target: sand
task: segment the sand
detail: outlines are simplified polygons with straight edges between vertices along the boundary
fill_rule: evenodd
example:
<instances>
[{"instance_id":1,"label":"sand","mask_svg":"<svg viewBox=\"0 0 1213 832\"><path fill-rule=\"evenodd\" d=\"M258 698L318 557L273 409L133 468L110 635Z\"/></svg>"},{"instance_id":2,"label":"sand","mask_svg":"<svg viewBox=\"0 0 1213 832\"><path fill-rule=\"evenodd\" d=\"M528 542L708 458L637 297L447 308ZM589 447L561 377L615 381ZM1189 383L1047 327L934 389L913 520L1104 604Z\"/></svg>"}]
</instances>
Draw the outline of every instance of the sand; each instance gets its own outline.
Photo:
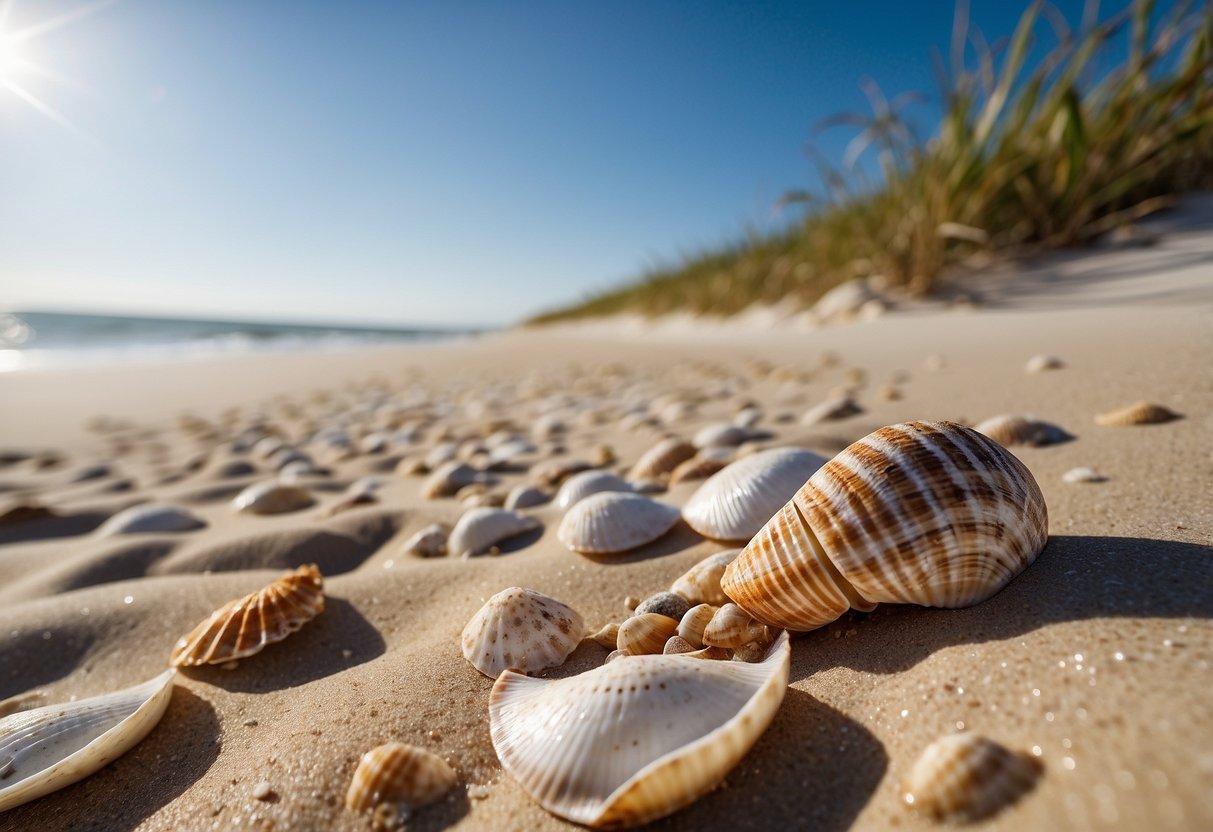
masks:
<instances>
[{"instance_id":1,"label":"sand","mask_svg":"<svg viewBox=\"0 0 1213 832\"><path fill-rule=\"evenodd\" d=\"M528 510L544 528L510 543L497 557L420 559L401 552L402 541L431 522L453 522L465 508L455 499L424 500L419 477L393 473L396 461L431 450L443 429L461 439L497 420L530 433L543 402L566 421L569 432L540 440L536 459L589 459L595 446L610 444L624 469L667 430L687 438L751 401L762 409L767 446L802 446L828 456L882 425L920 418L976 421L1002 413L1029 413L1060 425L1077 438L1061 445L1012 449L1037 478L1049 507L1051 540L1036 562L993 599L961 611L882 605L794 639L790 688L772 725L719 789L655 826L673 829L933 829L901 803L899 784L926 744L963 726L1022 752L1037 750L1045 772L1032 792L975 828L1207 829L1213 827L1213 548L1213 235L1170 229L1154 247L1067 255L992 276L972 312L930 306L858 324L808 330L795 320L712 324L611 322L539 332L509 332L455 344L0 377L2 449L62 460L41 469L35 457L0 466L0 500L43 502L59 515L0 526L0 697L32 705L97 694L140 682L162 671L174 642L222 603L259 588L299 563L317 563L326 577L327 610L297 633L236 666L182 670L165 718L141 744L90 778L0 815L1 829L368 829L369 820L343 809L342 799L360 754L389 739L414 743L448 759L461 781L449 798L415 813L409 828L556 829L570 826L534 804L501 768L490 743L487 706L492 683L463 660L457 637L487 597L510 585L533 587L573 605L593 628L625 617L624 597L656 593L697 560L727 547L682 528L617 558L588 558L568 551L555 539L561 513L550 505ZM415 443L338 460L319 442L301 446L332 474L307 480L317 506L271 517L234 514L228 502L243 486L273 476L266 460L230 450L238 430L262 418L298 443L308 428L337 427L354 434L393 422L391 405L442 405ZM188 507L208 523L194 532L97 537L96 527L119 509L151 499ZM1166 425L1097 428L1094 415L1145 398L1184 414ZM798 417L838 386L851 383L864 413L808 427ZM621 426L621 408L698 400L694 412L662 428ZM380 502L328 516L347 484L369 474L381 478ZM608 651L585 641L553 678L597 667ZM1048 352L1063 358L1065 368L1031 376L1022 369L1030 356ZM1061 475L1078 465L1098 468L1106 482L1070 484ZM658 497L681 507L699 485L688 481ZM494 494L531 479L522 467L499 475ZM209 435L181 429L183 412L207 422ZM592 399L603 413L597 425L576 415ZM255 472L231 477L226 464L251 462ZM886 401L877 391L892 381L902 398Z\"/></svg>"}]
</instances>

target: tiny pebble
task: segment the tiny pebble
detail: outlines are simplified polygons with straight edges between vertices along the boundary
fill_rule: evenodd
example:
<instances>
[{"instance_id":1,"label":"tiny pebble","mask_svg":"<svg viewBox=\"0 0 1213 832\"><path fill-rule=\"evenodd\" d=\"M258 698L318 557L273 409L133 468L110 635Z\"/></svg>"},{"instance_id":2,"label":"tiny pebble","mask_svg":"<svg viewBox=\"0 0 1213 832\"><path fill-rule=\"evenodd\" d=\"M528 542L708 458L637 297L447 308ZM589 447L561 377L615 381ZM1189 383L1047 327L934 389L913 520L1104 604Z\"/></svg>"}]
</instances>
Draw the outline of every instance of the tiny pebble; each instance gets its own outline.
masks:
<instances>
[{"instance_id":1,"label":"tiny pebble","mask_svg":"<svg viewBox=\"0 0 1213 832\"><path fill-rule=\"evenodd\" d=\"M263 781L256 784L252 791L252 795L255 799L262 800L269 798L272 793L272 788L270 783Z\"/></svg>"},{"instance_id":2,"label":"tiny pebble","mask_svg":"<svg viewBox=\"0 0 1213 832\"><path fill-rule=\"evenodd\" d=\"M258 725L258 720L254 719L245 720L242 724L246 727L253 727Z\"/></svg>"},{"instance_id":3,"label":"tiny pebble","mask_svg":"<svg viewBox=\"0 0 1213 832\"><path fill-rule=\"evenodd\" d=\"M470 799L479 800L487 798L489 794L489 787L484 784L469 784L467 788L467 795Z\"/></svg>"}]
</instances>

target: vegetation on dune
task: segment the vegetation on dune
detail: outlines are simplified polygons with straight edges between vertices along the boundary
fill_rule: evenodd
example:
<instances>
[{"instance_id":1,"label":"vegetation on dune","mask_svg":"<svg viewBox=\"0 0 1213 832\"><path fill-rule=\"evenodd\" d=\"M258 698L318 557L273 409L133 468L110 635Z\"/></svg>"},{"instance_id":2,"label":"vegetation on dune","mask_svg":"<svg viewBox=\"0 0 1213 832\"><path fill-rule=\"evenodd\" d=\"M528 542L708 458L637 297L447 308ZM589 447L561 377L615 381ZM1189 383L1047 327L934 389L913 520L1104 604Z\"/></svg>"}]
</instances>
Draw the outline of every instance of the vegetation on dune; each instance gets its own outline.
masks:
<instances>
[{"instance_id":1,"label":"vegetation on dune","mask_svg":"<svg viewBox=\"0 0 1213 832\"><path fill-rule=\"evenodd\" d=\"M756 302L807 305L834 286L856 276L880 275L887 284L917 294L928 293L945 267L979 254L1077 245L1167 205L1174 194L1213 186L1213 5L1183 4L1152 26L1153 3L1142 0L1112 19L1096 23L1091 14L1076 33L1058 11L1038 1L1025 12L1007 43L992 47L966 23L963 5L958 10L951 73L939 68L942 116L934 136L923 142L902 112L917 96L903 95L889 102L870 81L863 86L872 104L872 115L842 114L825 122L859 129L839 166L814 156L828 191L823 197L798 191L784 199L809 203L804 221L780 233L760 236L653 271L636 283L530 319L532 324L626 312L655 315L678 311L728 316ZM852 166L865 151L873 151L880 165L880 183L867 187ZM1050 31L1057 44L1037 62L1029 62L1034 40Z\"/></svg>"}]
</instances>

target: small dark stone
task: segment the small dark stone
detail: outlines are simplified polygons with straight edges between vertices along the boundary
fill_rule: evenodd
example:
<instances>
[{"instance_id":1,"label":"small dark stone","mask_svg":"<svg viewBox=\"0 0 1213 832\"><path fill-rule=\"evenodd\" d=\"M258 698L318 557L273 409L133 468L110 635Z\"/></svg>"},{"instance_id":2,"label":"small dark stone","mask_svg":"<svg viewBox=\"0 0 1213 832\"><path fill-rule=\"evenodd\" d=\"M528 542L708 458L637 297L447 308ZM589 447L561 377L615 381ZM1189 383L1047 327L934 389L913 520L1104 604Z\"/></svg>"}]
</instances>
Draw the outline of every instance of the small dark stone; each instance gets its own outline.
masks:
<instances>
[{"instance_id":1,"label":"small dark stone","mask_svg":"<svg viewBox=\"0 0 1213 832\"><path fill-rule=\"evenodd\" d=\"M646 613L656 613L670 617L679 622L691 606L688 600L673 592L665 591L653 595L641 602L634 611L635 616Z\"/></svg>"}]
</instances>

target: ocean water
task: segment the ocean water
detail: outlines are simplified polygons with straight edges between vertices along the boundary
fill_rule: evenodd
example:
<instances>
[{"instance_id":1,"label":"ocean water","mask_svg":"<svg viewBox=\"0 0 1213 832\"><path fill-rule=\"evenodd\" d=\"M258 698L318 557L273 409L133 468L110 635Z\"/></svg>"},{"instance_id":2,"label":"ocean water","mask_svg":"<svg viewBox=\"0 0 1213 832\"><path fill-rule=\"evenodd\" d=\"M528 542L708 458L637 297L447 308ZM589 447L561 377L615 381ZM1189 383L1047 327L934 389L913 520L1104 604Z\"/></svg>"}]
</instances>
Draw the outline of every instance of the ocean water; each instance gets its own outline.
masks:
<instances>
[{"instance_id":1,"label":"ocean water","mask_svg":"<svg viewBox=\"0 0 1213 832\"><path fill-rule=\"evenodd\" d=\"M68 367L131 363L154 363L202 359L258 353L307 350L332 351L389 344L432 341L473 336L482 330L470 328L398 328L314 325L36 312L0 313L0 372L31 371Z\"/></svg>"}]
</instances>

